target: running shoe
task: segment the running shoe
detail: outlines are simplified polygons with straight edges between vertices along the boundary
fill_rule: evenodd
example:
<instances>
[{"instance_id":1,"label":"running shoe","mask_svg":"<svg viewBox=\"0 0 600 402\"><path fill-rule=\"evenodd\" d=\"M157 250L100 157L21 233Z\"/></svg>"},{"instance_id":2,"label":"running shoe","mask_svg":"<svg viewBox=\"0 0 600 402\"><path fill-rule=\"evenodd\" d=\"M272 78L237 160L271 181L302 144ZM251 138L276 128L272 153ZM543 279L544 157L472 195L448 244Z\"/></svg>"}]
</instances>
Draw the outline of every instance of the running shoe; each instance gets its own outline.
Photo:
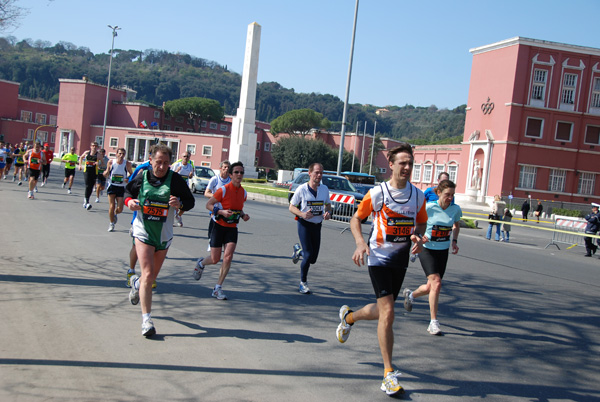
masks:
<instances>
[{"instance_id":1,"label":"running shoe","mask_svg":"<svg viewBox=\"0 0 600 402\"><path fill-rule=\"evenodd\" d=\"M16 180L16 176L13 176L13 177L12 181L15 182Z\"/></svg>"},{"instance_id":2,"label":"running shoe","mask_svg":"<svg viewBox=\"0 0 600 402\"><path fill-rule=\"evenodd\" d=\"M34 192L36 192L37 194L38 190L37 186L36 185L34 188Z\"/></svg>"},{"instance_id":3,"label":"running shoe","mask_svg":"<svg viewBox=\"0 0 600 402\"><path fill-rule=\"evenodd\" d=\"M398 371L392 371L394 372L389 372L383 380L380 389L388 395L395 395L399 393L403 393L404 389L400 386L397 377L402 374Z\"/></svg>"},{"instance_id":4,"label":"running shoe","mask_svg":"<svg viewBox=\"0 0 600 402\"><path fill-rule=\"evenodd\" d=\"M68 192L68 194L72 194L72 191L69 187Z\"/></svg>"},{"instance_id":5,"label":"running shoe","mask_svg":"<svg viewBox=\"0 0 600 402\"><path fill-rule=\"evenodd\" d=\"M66 185L65 181L64 183L63 181L62 188L64 189Z\"/></svg>"},{"instance_id":6,"label":"running shoe","mask_svg":"<svg viewBox=\"0 0 600 402\"><path fill-rule=\"evenodd\" d=\"M352 312L347 305L344 305L340 308L339 313L340 323L337 328L336 333L337 338L340 343L345 343L349 336L351 329L351 325L347 324L345 318L348 313Z\"/></svg>"},{"instance_id":7,"label":"running shoe","mask_svg":"<svg viewBox=\"0 0 600 402\"><path fill-rule=\"evenodd\" d=\"M28 191L28 199L32 199L34 198L33 193L34 192Z\"/></svg>"},{"instance_id":8,"label":"running shoe","mask_svg":"<svg viewBox=\"0 0 600 402\"><path fill-rule=\"evenodd\" d=\"M437 320L431 320L429 326L427 330L431 335L441 335L441 331L439 325L439 321Z\"/></svg>"},{"instance_id":9,"label":"running shoe","mask_svg":"<svg viewBox=\"0 0 600 402\"><path fill-rule=\"evenodd\" d=\"M95 203L99 203L100 201L98 197L95 199Z\"/></svg>"},{"instance_id":10,"label":"running shoe","mask_svg":"<svg viewBox=\"0 0 600 402\"><path fill-rule=\"evenodd\" d=\"M212 297L214 297L219 300L227 300L227 296L223 293L223 291L221 287L217 288L215 288L212 293Z\"/></svg>"},{"instance_id":11,"label":"running shoe","mask_svg":"<svg viewBox=\"0 0 600 402\"><path fill-rule=\"evenodd\" d=\"M86 207L86 210L89 210L87 211L91 210L92 206L92 205L88 203Z\"/></svg>"},{"instance_id":12,"label":"running shoe","mask_svg":"<svg viewBox=\"0 0 600 402\"><path fill-rule=\"evenodd\" d=\"M410 298L411 293L412 293L410 289L406 288L403 290L404 302L404 309L405 307L406 311L411 312L412 310L412 306L413 302Z\"/></svg>"},{"instance_id":13,"label":"running shoe","mask_svg":"<svg viewBox=\"0 0 600 402\"><path fill-rule=\"evenodd\" d=\"M176 222L173 226L183 227L182 217L177 214L175 214L175 218Z\"/></svg>"},{"instance_id":14,"label":"running shoe","mask_svg":"<svg viewBox=\"0 0 600 402\"><path fill-rule=\"evenodd\" d=\"M306 282L300 282L299 289L299 293L304 294L310 294L311 292L311 291L308 286Z\"/></svg>"},{"instance_id":15,"label":"running shoe","mask_svg":"<svg viewBox=\"0 0 600 402\"><path fill-rule=\"evenodd\" d=\"M135 270L129 269L128 268L127 275L126 287L130 288L131 287L130 283L130 279L134 274L135 276Z\"/></svg>"},{"instance_id":16,"label":"running shoe","mask_svg":"<svg viewBox=\"0 0 600 402\"><path fill-rule=\"evenodd\" d=\"M202 264L202 262L204 258L200 258L199 260L198 258L196 265L194 269L193 276L195 280L200 280L203 273L204 267Z\"/></svg>"},{"instance_id":17,"label":"running shoe","mask_svg":"<svg viewBox=\"0 0 600 402\"><path fill-rule=\"evenodd\" d=\"M149 320L145 320L142 324L142 335L146 337L150 337L156 334L156 332L152 319L147 319Z\"/></svg>"},{"instance_id":18,"label":"running shoe","mask_svg":"<svg viewBox=\"0 0 600 402\"><path fill-rule=\"evenodd\" d=\"M114 223L110 223L109 225L108 232L114 232L115 228L115 224Z\"/></svg>"},{"instance_id":19,"label":"running shoe","mask_svg":"<svg viewBox=\"0 0 600 402\"><path fill-rule=\"evenodd\" d=\"M139 290L135 288L135 282L139 280L139 276L138 276L134 274L130 279L129 282L131 289L130 294L129 292L129 297L131 304L136 305L139 303Z\"/></svg>"},{"instance_id":20,"label":"running shoe","mask_svg":"<svg viewBox=\"0 0 600 402\"><path fill-rule=\"evenodd\" d=\"M19 181L18 184L20 187L22 185L22 181Z\"/></svg>"},{"instance_id":21,"label":"running shoe","mask_svg":"<svg viewBox=\"0 0 600 402\"><path fill-rule=\"evenodd\" d=\"M301 244L296 243L293 247L292 262L296 265L299 260L301 255L302 249L300 245Z\"/></svg>"},{"instance_id":22,"label":"running shoe","mask_svg":"<svg viewBox=\"0 0 600 402\"><path fill-rule=\"evenodd\" d=\"M87 207L87 202L83 201L85 202L82 204L82 206L84 209Z\"/></svg>"},{"instance_id":23,"label":"running shoe","mask_svg":"<svg viewBox=\"0 0 600 402\"><path fill-rule=\"evenodd\" d=\"M45 181L41 183L41 186L44 187L46 183Z\"/></svg>"}]
</instances>

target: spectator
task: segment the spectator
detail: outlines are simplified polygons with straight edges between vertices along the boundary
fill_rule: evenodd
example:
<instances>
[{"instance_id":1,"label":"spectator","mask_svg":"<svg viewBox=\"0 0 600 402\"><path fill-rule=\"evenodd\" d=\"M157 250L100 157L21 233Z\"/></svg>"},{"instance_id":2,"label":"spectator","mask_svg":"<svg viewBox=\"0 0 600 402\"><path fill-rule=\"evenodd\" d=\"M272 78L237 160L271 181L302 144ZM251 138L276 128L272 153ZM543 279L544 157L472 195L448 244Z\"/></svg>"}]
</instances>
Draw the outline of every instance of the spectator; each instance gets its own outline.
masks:
<instances>
[{"instance_id":1,"label":"spectator","mask_svg":"<svg viewBox=\"0 0 600 402\"><path fill-rule=\"evenodd\" d=\"M527 222L527 219L530 208L530 201L526 199L525 200L523 203L521 208L523 220L525 222Z\"/></svg>"},{"instance_id":2,"label":"spectator","mask_svg":"<svg viewBox=\"0 0 600 402\"><path fill-rule=\"evenodd\" d=\"M510 234L511 226L509 223L512 219L512 215L509 209L505 207L504 212L502 227L501 233L502 233L500 241L507 242L511 241L510 240Z\"/></svg>"},{"instance_id":3,"label":"spectator","mask_svg":"<svg viewBox=\"0 0 600 402\"><path fill-rule=\"evenodd\" d=\"M541 215L543 210L543 206L541 202L541 201L538 200L538 204L534 213L534 214L537 218L537 222L539 225L539 219Z\"/></svg>"}]
</instances>

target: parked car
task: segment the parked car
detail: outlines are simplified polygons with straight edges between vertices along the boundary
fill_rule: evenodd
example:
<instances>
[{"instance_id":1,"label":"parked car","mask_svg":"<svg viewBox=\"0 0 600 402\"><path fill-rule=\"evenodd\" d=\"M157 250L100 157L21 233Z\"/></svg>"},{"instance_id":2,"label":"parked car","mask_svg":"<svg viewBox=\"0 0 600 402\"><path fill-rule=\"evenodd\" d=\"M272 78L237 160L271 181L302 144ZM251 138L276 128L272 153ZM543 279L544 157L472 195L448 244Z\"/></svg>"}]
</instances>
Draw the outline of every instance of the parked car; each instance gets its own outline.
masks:
<instances>
[{"instance_id":1,"label":"parked car","mask_svg":"<svg viewBox=\"0 0 600 402\"><path fill-rule=\"evenodd\" d=\"M322 183L327 186L331 195L332 193L344 195L349 195L355 197L355 202L353 206L340 202L332 201L332 214L335 215L350 216L354 214L363 198L365 196L357 191L347 178L335 175L325 174L322 177ZM287 197L290 201L296 189L301 185L309 181L309 177L308 173L304 172L298 175L291 183L291 187Z\"/></svg>"},{"instance_id":2,"label":"parked car","mask_svg":"<svg viewBox=\"0 0 600 402\"><path fill-rule=\"evenodd\" d=\"M189 181L190 190L194 193L199 192L204 193L207 187L209 181L215 174L213 170L209 168L205 167L195 167L194 175Z\"/></svg>"}]
</instances>

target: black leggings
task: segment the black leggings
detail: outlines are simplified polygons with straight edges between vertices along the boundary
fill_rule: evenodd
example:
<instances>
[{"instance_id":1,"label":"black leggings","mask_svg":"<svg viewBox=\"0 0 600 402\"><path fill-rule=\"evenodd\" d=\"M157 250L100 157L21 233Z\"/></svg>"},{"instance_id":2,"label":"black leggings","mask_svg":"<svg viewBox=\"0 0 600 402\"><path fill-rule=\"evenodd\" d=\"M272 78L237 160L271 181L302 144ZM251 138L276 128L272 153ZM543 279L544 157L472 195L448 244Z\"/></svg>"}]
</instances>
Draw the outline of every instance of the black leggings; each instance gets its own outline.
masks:
<instances>
[{"instance_id":1,"label":"black leggings","mask_svg":"<svg viewBox=\"0 0 600 402\"><path fill-rule=\"evenodd\" d=\"M50 172L50 165L48 162L47 164L42 166L42 170L43 178L44 182L48 177Z\"/></svg>"},{"instance_id":2,"label":"black leggings","mask_svg":"<svg viewBox=\"0 0 600 402\"><path fill-rule=\"evenodd\" d=\"M93 191L95 183L96 183L97 179L97 175L95 171L91 171L89 172L84 172L85 190L85 198L86 202L89 202L89 199Z\"/></svg>"},{"instance_id":3,"label":"black leggings","mask_svg":"<svg viewBox=\"0 0 600 402\"><path fill-rule=\"evenodd\" d=\"M298 233L302 249L301 277L301 282L307 282L307 276L310 265L316 263L320 249L321 235L321 223L316 224L308 222L303 219L298 219Z\"/></svg>"}]
</instances>

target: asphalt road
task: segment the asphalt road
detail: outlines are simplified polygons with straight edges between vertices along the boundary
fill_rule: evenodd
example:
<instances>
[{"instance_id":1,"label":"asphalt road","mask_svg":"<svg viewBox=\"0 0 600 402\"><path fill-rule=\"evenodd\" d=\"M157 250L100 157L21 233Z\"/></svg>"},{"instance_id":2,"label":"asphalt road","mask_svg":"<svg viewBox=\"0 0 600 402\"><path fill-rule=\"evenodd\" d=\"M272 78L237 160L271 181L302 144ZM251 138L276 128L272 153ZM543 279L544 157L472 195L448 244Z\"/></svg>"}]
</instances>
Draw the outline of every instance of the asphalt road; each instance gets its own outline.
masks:
<instances>
[{"instance_id":1,"label":"asphalt road","mask_svg":"<svg viewBox=\"0 0 600 402\"><path fill-rule=\"evenodd\" d=\"M299 267L290 261L292 246L297 241L296 224L285 207L250 200L245 209L252 219L241 224L238 248L224 288L230 299L223 302L209 296L218 276L218 268L208 266L200 282L193 281L192 272L196 259L206 254L208 220L202 195L197 195L198 207L184 215L184 228L175 228L176 236L160 275L153 301L153 317L158 333L152 340L141 337L141 308L129 304L125 276L131 242L128 232L131 212L121 214L115 233L108 233L107 201L105 197L88 212L82 208L83 178L78 172L73 196L60 188L62 171L53 166L51 180L31 201L26 199L26 187L0 180L1 259L0 264L0 401L79 401L132 400L207 401L368 401L389 399L379 389L383 369L376 334L376 322L360 322L354 326L348 342L340 345L334 336L341 304L356 308L375 300L366 269L352 265L353 241L345 223L325 222L321 254L308 276L313 295L298 294ZM425 298L416 302L412 313L407 313L399 300L396 310L394 360L406 392L401 399L417 401L599 401L600 310L598 306L600 259L584 257L580 247L569 250L545 249L551 234L534 229L515 227L510 244L487 241L483 229L462 230L459 240L460 253L450 258L440 300L439 317L444 336L434 337L426 332L430 314ZM410 266L404 285L413 289L425 281L418 261Z\"/></svg>"}]
</instances>

